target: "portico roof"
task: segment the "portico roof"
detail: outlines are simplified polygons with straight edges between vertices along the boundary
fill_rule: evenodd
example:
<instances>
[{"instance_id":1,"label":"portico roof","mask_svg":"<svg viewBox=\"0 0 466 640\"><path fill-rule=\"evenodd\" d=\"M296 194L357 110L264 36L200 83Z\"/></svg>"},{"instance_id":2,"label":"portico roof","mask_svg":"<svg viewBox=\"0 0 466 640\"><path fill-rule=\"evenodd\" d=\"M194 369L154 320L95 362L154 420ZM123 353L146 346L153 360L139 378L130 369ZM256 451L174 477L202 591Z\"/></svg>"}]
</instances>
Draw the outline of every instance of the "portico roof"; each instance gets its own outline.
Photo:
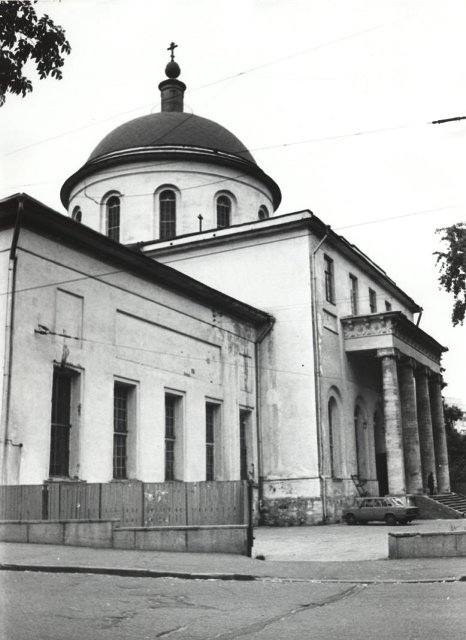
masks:
<instances>
[{"instance_id":1,"label":"portico roof","mask_svg":"<svg viewBox=\"0 0 466 640\"><path fill-rule=\"evenodd\" d=\"M449 350L412 322L401 311L392 311L383 313L353 316L349 316L341 319L343 330L345 352L350 353L374 352L385 349L396 349L400 354L411 358L435 371L440 373L440 362L442 353Z\"/></svg>"}]
</instances>

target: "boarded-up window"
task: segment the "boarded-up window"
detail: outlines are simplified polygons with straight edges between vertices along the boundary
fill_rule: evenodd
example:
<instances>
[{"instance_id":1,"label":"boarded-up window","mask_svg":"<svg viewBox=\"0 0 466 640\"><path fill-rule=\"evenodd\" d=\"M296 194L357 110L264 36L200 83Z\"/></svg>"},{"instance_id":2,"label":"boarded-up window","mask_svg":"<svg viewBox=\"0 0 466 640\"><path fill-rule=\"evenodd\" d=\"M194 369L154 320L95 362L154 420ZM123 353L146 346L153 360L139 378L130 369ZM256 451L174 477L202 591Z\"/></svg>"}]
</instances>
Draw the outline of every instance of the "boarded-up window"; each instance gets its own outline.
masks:
<instances>
[{"instance_id":1,"label":"boarded-up window","mask_svg":"<svg viewBox=\"0 0 466 640\"><path fill-rule=\"evenodd\" d=\"M83 329L83 311L84 301L83 297L61 289L56 289L56 296L55 332L60 335L76 339L76 346L81 346L81 342Z\"/></svg>"}]
</instances>

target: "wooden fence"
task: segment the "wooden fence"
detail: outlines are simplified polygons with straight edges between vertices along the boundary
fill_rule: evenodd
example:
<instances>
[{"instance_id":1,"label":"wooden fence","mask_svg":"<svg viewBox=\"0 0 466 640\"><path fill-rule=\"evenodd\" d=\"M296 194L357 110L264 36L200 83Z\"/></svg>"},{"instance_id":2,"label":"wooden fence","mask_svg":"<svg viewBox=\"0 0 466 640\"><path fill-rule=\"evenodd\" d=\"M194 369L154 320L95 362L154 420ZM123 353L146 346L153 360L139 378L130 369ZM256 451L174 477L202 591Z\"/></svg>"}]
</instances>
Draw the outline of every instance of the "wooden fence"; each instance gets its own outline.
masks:
<instances>
[{"instance_id":1,"label":"wooden fence","mask_svg":"<svg viewBox=\"0 0 466 640\"><path fill-rule=\"evenodd\" d=\"M62 520L77 519L82 520L119 519L122 526L159 526L225 524L248 524L249 512L247 482L238 481L184 483L180 482L157 483L121 482L117 481L103 484L91 483L52 483L41 485L0 486L0 520Z\"/></svg>"}]
</instances>

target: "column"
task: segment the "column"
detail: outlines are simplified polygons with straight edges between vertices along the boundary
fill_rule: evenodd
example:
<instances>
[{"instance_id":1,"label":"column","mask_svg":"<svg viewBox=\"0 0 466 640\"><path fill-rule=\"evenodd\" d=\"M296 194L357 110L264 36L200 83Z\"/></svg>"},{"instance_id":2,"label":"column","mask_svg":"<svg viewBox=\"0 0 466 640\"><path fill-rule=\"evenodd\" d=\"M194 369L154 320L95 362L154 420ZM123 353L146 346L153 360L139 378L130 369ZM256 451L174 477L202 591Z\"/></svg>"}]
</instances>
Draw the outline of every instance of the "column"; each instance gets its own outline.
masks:
<instances>
[{"instance_id":1,"label":"column","mask_svg":"<svg viewBox=\"0 0 466 640\"><path fill-rule=\"evenodd\" d=\"M449 465L444 419L442 397L441 393L442 387L442 379L440 374L433 374L429 381L429 385L431 410L436 466L436 473L439 493L450 493L450 488Z\"/></svg>"},{"instance_id":2,"label":"column","mask_svg":"<svg viewBox=\"0 0 466 640\"><path fill-rule=\"evenodd\" d=\"M406 358L401 362L400 369L400 387L403 440L406 478L406 487L408 493L422 493L423 489L421 465L421 459L417 416L416 397L414 374L414 361L410 358Z\"/></svg>"},{"instance_id":3,"label":"column","mask_svg":"<svg viewBox=\"0 0 466 640\"><path fill-rule=\"evenodd\" d=\"M406 494L405 472L404 468L400 405L397 369L397 353L395 349L379 349L376 356L381 359L385 429L385 434L387 458L387 467L389 491L392 494Z\"/></svg>"},{"instance_id":4,"label":"column","mask_svg":"<svg viewBox=\"0 0 466 640\"><path fill-rule=\"evenodd\" d=\"M429 493L429 487L435 488L437 484L436 478L435 457L432 422L428 378L429 371L427 367L419 365L415 369L416 389L417 415L418 423L423 485L424 492ZM432 477L429 483L429 477L432 473Z\"/></svg>"}]
</instances>

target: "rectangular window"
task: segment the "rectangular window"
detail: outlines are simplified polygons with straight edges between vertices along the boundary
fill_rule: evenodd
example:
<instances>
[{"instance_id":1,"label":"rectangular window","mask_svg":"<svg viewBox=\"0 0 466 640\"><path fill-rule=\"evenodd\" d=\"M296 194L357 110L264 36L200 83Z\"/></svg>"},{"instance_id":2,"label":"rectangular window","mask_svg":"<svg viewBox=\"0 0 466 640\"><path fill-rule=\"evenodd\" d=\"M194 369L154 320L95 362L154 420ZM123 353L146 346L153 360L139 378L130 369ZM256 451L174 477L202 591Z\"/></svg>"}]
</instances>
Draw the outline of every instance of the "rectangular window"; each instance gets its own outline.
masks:
<instances>
[{"instance_id":1,"label":"rectangular window","mask_svg":"<svg viewBox=\"0 0 466 640\"><path fill-rule=\"evenodd\" d=\"M246 480L249 478L248 459L248 426L250 415L250 411L240 410L240 480Z\"/></svg>"},{"instance_id":2,"label":"rectangular window","mask_svg":"<svg viewBox=\"0 0 466 640\"><path fill-rule=\"evenodd\" d=\"M70 432L71 428L70 418L71 412L71 387L72 377L68 371L55 368L53 375L52 402L51 427L50 459L49 466L49 475L52 477L69 477Z\"/></svg>"},{"instance_id":3,"label":"rectangular window","mask_svg":"<svg viewBox=\"0 0 466 640\"><path fill-rule=\"evenodd\" d=\"M350 291L351 315L357 315L359 311L358 304L358 278L353 275L349 273L350 285Z\"/></svg>"},{"instance_id":4,"label":"rectangular window","mask_svg":"<svg viewBox=\"0 0 466 640\"><path fill-rule=\"evenodd\" d=\"M181 429L182 407L182 396L166 392L165 397L165 481L181 480L183 475L182 460L182 434Z\"/></svg>"},{"instance_id":5,"label":"rectangular window","mask_svg":"<svg viewBox=\"0 0 466 640\"><path fill-rule=\"evenodd\" d=\"M175 407L177 400L175 396L167 394L165 396L165 481L175 480L175 446L176 442L175 423Z\"/></svg>"},{"instance_id":6,"label":"rectangular window","mask_svg":"<svg viewBox=\"0 0 466 640\"><path fill-rule=\"evenodd\" d=\"M377 302L376 293L373 289L369 288L369 302L370 312L373 313L377 312Z\"/></svg>"},{"instance_id":7,"label":"rectangular window","mask_svg":"<svg viewBox=\"0 0 466 640\"><path fill-rule=\"evenodd\" d=\"M327 302L335 303L335 297L334 274L334 263L332 259L324 254L325 268L325 297Z\"/></svg>"},{"instance_id":8,"label":"rectangular window","mask_svg":"<svg viewBox=\"0 0 466 640\"><path fill-rule=\"evenodd\" d=\"M215 479L215 436L218 407L219 406L211 403L206 403L206 436L205 440L206 450L206 481L212 481Z\"/></svg>"},{"instance_id":9,"label":"rectangular window","mask_svg":"<svg viewBox=\"0 0 466 640\"><path fill-rule=\"evenodd\" d=\"M392 306L390 302L389 301L385 301L385 310L388 312L392 310Z\"/></svg>"},{"instance_id":10,"label":"rectangular window","mask_svg":"<svg viewBox=\"0 0 466 640\"><path fill-rule=\"evenodd\" d=\"M121 383L115 382L114 387L114 426L113 449L113 479L126 479L128 470L127 468L128 456L128 429L129 419L128 405L130 386Z\"/></svg>"}]
</instances>

